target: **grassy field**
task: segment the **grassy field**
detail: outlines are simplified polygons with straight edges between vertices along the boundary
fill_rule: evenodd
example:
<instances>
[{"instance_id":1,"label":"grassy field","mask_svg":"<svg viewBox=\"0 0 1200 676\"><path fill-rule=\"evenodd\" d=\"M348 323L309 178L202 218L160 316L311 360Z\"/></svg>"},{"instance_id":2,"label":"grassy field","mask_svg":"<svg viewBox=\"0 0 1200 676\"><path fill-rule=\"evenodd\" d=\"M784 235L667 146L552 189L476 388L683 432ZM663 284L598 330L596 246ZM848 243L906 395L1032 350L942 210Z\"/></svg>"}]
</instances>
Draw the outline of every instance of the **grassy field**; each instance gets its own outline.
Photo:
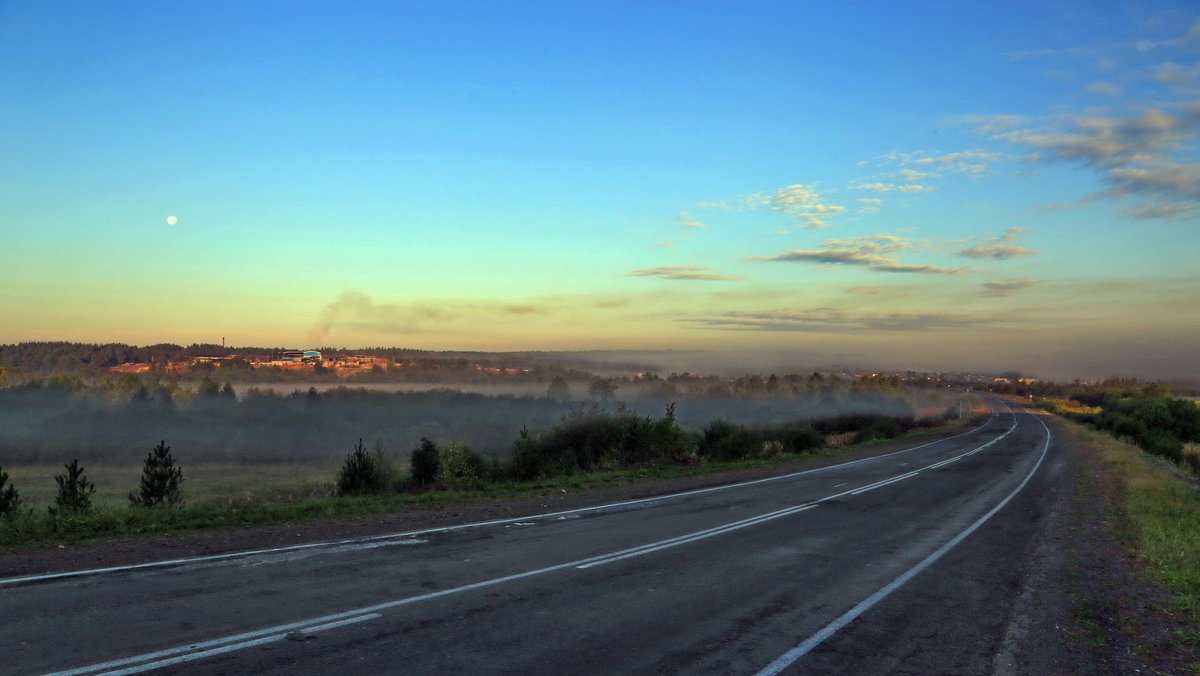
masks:
<instances>
[{"instance_id":1,"label":"grassy field","mask_svg":"<svg viewBox=\"0 0 1200 676\"><path fill-rule=\"evenodd\" d=\"M190 463L183 466L185 500L189 503L207 505L260 502L294 502L308 498L328 497L332 494L337 467L335 463L314 461L305 463L230 463L216 462ZM142 465L109 465L100 463L82 464L88 479L97 487L92 504L99 508L117 508L129 505L127 494L137 488L142 471ZM18 488L26 507L41 512L54 503L58 488L54 477L64 472L64 465L38 465L6 466L2 469L10 475L9 482Z\"/></svg>"},{"instance_id":2,"label":"grassy field","mask_svg":"<svg viewBox=\"0 0 1200 676\"><path fill-rule=\"evenodd\" d=\"M1116 439L1108 434L1064 419L1063 423L1076 436L1100 451L1104 472L1113 480L1115 504L1135 553L1149 574L1168 588L1175 598L1176 612L1185 613L1194 627L1200 627L1200 491L1178 467L1144 452L1136 446ZM1195 643L1200 642L1200 628L1183 639Z\"/></svg>"},{"instance_id":3,"label":"grassy field","mask_svg":"<svg viewBox=\"0 0 1200 676\"><path fill-rule=\"evenodd\" d=\"M471 491L388 492L371 496L334 497L333 490L340 463L183 463L183 503L171 508L131 508L126 495L137 487L142 465L83 465L87 478L97 486L92 512L82 515L51 517L47 511L58 491L54 477L64 471L63 465L27 465L2 467L23 498L22 513L0 519L0 547L33 547L98 537L171 532L238 526L263 525L398 511L427 506L444 506L577 490L782 465L796 465L824 458L848 455L876 445L957 429L978 423L966 418L941 427L918 430L887 442L877 441L801 454L780 454L772 458L723 462L708 461L690 465L665 464L522 481L493 482ZM401 476L407 476L407 462L391 460Z\"/></svg>"}]
</instances>

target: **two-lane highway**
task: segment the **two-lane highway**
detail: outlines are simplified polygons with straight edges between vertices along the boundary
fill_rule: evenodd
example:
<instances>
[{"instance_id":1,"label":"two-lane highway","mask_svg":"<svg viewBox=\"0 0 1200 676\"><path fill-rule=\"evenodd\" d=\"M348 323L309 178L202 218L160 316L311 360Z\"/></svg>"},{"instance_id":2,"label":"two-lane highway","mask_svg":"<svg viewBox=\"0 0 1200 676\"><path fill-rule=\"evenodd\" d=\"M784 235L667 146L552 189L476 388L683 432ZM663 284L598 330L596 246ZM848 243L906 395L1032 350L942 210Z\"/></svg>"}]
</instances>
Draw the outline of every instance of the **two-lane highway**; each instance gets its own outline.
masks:
<instances>
[{"instance_id":1,"label":"two-lane highway","mask_svg":"<svg viewBox=\"0 0 1200 676\"><path fill-rule=\"evenodd\" d=\"M1029 537L1038 524L1053 477L1051 434L1037 416L1000 407L984 424L963 434L881 456L765 480L592 508L413 533L77 574L0 580L0 631L5 637L6 669L16 673L134 673L156 669L202 673L288 672L365 673L719 673L838 672L853 664L855 671L984 671L997 647Z\"/></svg>"}]
</instances>

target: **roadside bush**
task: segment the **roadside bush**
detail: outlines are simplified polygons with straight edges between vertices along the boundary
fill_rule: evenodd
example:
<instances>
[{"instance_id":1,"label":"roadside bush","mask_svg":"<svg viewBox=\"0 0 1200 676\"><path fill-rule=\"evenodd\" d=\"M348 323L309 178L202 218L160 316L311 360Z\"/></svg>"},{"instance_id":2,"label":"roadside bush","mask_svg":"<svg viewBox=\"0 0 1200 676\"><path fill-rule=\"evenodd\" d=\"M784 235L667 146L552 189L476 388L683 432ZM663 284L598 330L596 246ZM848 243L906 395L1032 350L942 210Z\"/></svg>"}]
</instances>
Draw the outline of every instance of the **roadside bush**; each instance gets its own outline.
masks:
<instances>
[{"instance_id":1,"label":"roadside bush","mask_svg":"<svg viewBox=\"0 0 1200 676\"><path fill-rule=\"evenodd\" d=\"M763 446L763 436L744 426L721 418L711 422L704 430L699 445L698 451L701 456L713 460L723 461L743 459L756 456L761 453Z\"/></svg>"},{"instance_id":2,"label":"roadside bush","mask_svg":"<svg viewBox=\"0 0 1200 676\"><path fill-rule=\"evenodd\" d=\"M360 438L353 451L346 457L337 479L337 491L340 496L378 493L387 490L390 478L382 453L378 450L373 454L366 451Z\"/></svg>"},{"instance_id":3,"label":"roadside bush","mask_svg":"<svg viewBox=\"0 0 1200 676\"><path fill-rule=\"evenodd\" d=\"M412 451L410 465L411 478L417 486L424 486L436 482L439 466L439 449L435 442L426 437L422 437L417 447Z\"/></svg>"},{"instance_id":4,"label":"roadside bush","mask_svg":"<svg viewBox=\"0 0 1200 676\"><path fill-rule=\"evenodd\" d=\"M1153 429L1146 432L1139 443L1147 452L1166 458L1176 463L1183 463L1183 444L1170 433L1159 429Z\"/></svg>"},{"instance_id":5,"label":"roadside bush","mask_svg":"<svg viewBox=\"0 0 1200 676\"><path fill-rule=\"evenodd\" d=\"M483 458L466 446L453 442L441 451L438 475L438 481L446 488L452 490L463 490L478 487L484 477L486 470L486 464Z\"/></svg>"},{"instance_id":6,"label":"roadside bush","mask_svg":"<svg viewBox=\"0 0 1200 676\"><path fill-rule=\"evenodd\" d=\"M773 435L774 439L782 443L784 452L795 453L802 453L821 448L824 443L824 436L806 424L789 424L783 426Z\"/></svg>"},{"instance_id":7,"label":"roadside bush","mask_svg":"<svg viewBox=\"0 0 1200 676\"><path fill-rule=\"evenodd\" d=\"M55 515L88 512L91 508L91 498L95 491L95 485L85 477L83 468L79 466L78 459L74 459L69 463L65 465L65 473L56 476L55 480L58 485L58 491L55 501L55 505L48 508L50 514Z\"/></svg>"},{"instance_id":8,"label":"roadside bush","mask_svg":"<svg viewBox=\"0 0 1200 676\"><path fill-rule=\"evenodd\" d=\"M537 441L530 434L527 428L523 426L519 433L519 438L515 441L511 463L511 473L516 480L528 480L535 479L542 475L545 463L545 458Z\"/></svg>"},{"instance_id":9,"label":"roadside bush","mask_svg":"<svg viewBox=\"0 0 1200 676\"><path fill-rule=\"evenodd\" d=\"M873 420L864 428L860 432L859 440L862 441L890 439L898 436L904 432L903 427L898 419L891 417L880 417Z\"/></svg>"},{"instance_id":10,"label":"roadside bush","mask_svg":"<svg viewBox=\"0 0 1200 676\"><path fill-rule=\"evenodd\" d=\"M9 475L0 468L0 515L5 515L14 514L18 511L20 504L20 500L19 493L12 484L5 485L9 479Z\"/></svg>"},{"instance_id":11,"label":"roadside bush","mask_svg":"<svg viewBox=\"0 0 1200 676\"><path fill-rule=\"evenodd\" d=\"M163 440L148 455L145 461L138 491L129 493L128 498L133 506L152 507L163 505L170 506L182 501L181 484L183 480L181 468L176 467L170 449Z\"/></svg>"}]
</instances>

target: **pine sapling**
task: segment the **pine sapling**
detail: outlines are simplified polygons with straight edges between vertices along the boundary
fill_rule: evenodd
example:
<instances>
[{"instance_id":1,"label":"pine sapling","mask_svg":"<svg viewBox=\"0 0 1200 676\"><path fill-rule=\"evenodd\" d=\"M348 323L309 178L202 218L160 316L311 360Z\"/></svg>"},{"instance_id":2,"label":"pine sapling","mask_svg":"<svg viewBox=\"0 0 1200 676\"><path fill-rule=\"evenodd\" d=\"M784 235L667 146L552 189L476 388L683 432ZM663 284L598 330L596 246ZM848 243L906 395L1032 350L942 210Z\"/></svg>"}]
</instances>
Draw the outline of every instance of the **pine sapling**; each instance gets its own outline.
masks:
<instances>
[{"instance_id":1,"label":"pine sapling","mask_svg":"<svg viewBox=\"0 0 1200 676\"><path fill-rule=\"evenodd\" d=\"M152 507L163 505L173 505L181 501L181 491L182 475L181 468L175 467L174 460L164 440L149 453L146 458L138 492L131 491L128 495L131 504L135 506Z\"/></svg>"},{"instance_id":2,"label":"pine sapling","mask_svg":"<svg viewBox=\"0 0 1200 676\"><path fill-rule=\"evenodd\" d=\"M76 459L65 465L65 473L55 476L58 487L58 493L55 501L56 505L48 508L51 515L88 512L91 508L91 498L95 491L95 486L85 477L83 468L79 467L78 460Z\"/></svg>"},{"instance_id":3,"label":"pine sapling","mask_svg":"<svg viewBox=\"0 0 1200 676\"><path fill-rule=\"evenodd\" d=\"M12 484L5 485L8 481L9 475L0 468L0 515L14 514L18 511L21 501L18 492Z\"/></svg>"}]
</instances>

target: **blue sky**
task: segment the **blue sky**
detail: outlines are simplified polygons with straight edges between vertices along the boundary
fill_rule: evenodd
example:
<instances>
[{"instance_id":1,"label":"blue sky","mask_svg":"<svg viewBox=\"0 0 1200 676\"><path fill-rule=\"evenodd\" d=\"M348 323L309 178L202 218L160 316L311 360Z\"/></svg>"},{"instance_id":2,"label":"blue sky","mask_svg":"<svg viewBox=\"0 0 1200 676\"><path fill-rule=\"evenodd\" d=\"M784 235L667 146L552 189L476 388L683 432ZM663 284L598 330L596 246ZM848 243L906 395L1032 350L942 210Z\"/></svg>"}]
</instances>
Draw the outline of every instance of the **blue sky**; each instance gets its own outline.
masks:
<instances>
[{"instance_id":1,"label":"blue sky","mask_svg":"<svg viewBox=\"0 0 1200 676\"><path fill-rule=\"evenodd\" d=\"M688 348L736 350L885 367L1022 369L1054 377L1133 375L1200 377L1197 245L1200 222L1200 11L1184 2L973 3L885 2L839 7L801 3L437 3L3 2L0 10L0 262L0 341L63 339L144 343L211 341L225 335L234 345L398 345L436 349Z\"/></svg>"}]
</instances>

